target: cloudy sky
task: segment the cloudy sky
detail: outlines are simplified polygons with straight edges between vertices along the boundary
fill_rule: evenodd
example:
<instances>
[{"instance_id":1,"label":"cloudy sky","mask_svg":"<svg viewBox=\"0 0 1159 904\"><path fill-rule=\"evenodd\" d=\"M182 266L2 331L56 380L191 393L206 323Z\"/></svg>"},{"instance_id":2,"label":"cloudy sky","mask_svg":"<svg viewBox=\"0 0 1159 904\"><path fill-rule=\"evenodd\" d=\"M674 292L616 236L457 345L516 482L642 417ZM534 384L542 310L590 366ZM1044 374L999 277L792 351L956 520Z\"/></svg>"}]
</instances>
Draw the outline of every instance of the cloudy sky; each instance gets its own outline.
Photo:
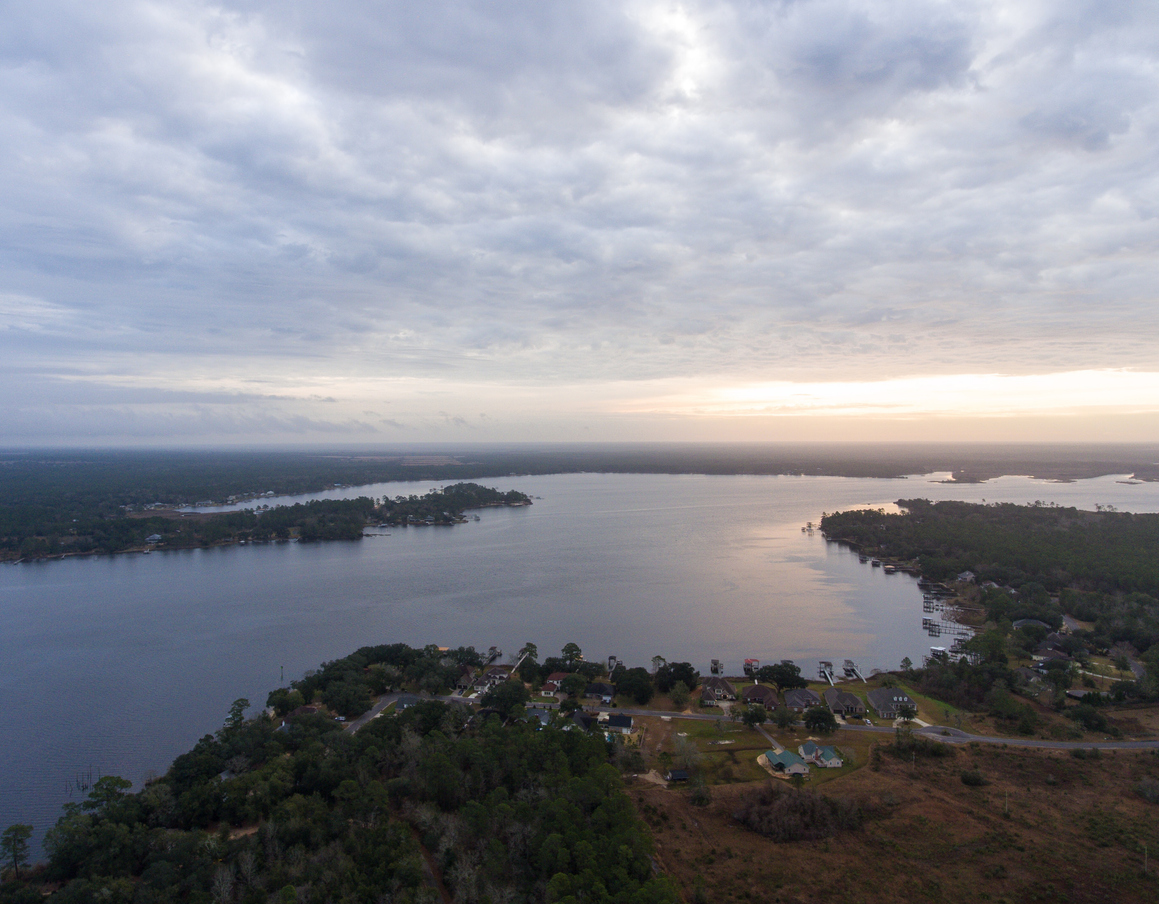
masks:
<instances>
[{"instance_id":1,"label":"cloudy sky","mask_svg":"<svg viewBox=\"0 0 1159 904\"><path fill-rule=\"evenodd\" d=\"M467 3L138 0L5 2L0 42L0 372L0 443L360 442L647 439L1155 439L1159 434L1159 23L1152 3L798 0L701 4L690 2Z\"/></svg>"}]
</instances>

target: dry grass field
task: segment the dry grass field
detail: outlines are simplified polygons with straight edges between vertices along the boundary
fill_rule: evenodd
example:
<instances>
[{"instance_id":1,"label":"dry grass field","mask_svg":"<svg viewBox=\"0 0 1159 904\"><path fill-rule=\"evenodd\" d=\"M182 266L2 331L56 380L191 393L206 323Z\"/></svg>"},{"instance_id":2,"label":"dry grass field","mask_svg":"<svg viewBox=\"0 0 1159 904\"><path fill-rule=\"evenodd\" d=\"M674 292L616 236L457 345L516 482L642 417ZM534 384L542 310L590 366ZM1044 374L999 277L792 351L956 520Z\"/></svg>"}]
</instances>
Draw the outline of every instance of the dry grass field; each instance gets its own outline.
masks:
<instances>
[{"instance_id":1,"label":"dry grass field","mask_svg":"<svg viewBox=\"0 0 1159 904\"><path fill-rule=\"evenodd\" d=\"M1159 803L1149 803L1137 790L1141 781L1159 783L1159 756L1151 752L1103 752L1096 760L1085 754L978 745L956 748L954 756L941 759L880 756L875 768L869 744L888 745L890 736L848 738L841 731L832 742L853 754L854 765L824 776L816 769L805 789L857 803L865 817L860 828L818 841L776 843L744 827L733 818L742 796L781 781L765 777L747 781L760 744L751 732L721 732L713 725L690 729L690 723L654 721L645 733L644 752L651 761L683 731L703 753L703 767L711 785L711 804L693 808L688 788L670 789L639 781L629 791L655 836L659 866L679 883L687 901L784 903L921 901L948 902L1150 902L1159 899L1159 870L1153 862L1144 876L1144 844L1149 856L1159 854ZM960 780L964 771L978 774L986 784L971 787ZM734 740L734 745L708 744L718 740Z\"/></svg>"}]
</instances>

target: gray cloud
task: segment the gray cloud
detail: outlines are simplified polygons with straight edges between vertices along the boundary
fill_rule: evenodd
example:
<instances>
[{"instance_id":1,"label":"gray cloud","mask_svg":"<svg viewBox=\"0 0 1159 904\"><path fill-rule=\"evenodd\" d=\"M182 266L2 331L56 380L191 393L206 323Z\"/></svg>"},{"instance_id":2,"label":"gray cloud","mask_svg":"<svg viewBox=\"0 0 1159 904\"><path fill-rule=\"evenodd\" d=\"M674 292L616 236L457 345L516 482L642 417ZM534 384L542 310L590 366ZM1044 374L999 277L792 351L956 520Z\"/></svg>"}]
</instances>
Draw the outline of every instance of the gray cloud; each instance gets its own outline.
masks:
<instances>
[{"instance_id":1,"label":"gray cloud","mask_svg":"<svg viewBox=\"0 0 1159 904\"><path fill-rule=\"evenodd\" d=\"M238 402L259 375L271 383L246 405L297 405L296 380L328 383L310 392L341 400L346 380L389 376L530 387L697 376L718 381L849 379L949 372L1042 372L1107 367L1155 369L1159 316L1153 301L1159 198L1154 159L1159 91L1152 61L1157 27L1149 5L1066 3L1005 17L987 5L800 0L779 3L389 4L280 2L86 4L50 1L8 11L0 49L0 370L92 379L86 404L105 405L109 385L139 381L132 405L150 405L150 385L177 392L183 374L232 380Z\"/></svg>"}]
</instances>

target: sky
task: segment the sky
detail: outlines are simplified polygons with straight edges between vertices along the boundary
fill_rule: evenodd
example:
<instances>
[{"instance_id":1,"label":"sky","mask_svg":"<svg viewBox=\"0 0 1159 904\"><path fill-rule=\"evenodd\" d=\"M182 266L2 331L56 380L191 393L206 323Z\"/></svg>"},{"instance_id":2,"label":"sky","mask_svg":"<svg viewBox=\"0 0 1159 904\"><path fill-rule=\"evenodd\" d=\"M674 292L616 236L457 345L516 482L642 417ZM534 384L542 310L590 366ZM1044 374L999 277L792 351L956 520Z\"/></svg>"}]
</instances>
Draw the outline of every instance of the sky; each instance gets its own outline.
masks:
<instances>
[{"instance_id":1,"label":"sky","mask_svg":"<svg viewBox=\"0 0 1159 904\"><path fill-rule=\"evenodd\" d=\"M260 2L6 2L0 40L0 371L0 445L150 445L642 440L1157 440L1159 432L1159 22L1152 3L796 0L781 2Z\"/></svg>"}]
</instances>

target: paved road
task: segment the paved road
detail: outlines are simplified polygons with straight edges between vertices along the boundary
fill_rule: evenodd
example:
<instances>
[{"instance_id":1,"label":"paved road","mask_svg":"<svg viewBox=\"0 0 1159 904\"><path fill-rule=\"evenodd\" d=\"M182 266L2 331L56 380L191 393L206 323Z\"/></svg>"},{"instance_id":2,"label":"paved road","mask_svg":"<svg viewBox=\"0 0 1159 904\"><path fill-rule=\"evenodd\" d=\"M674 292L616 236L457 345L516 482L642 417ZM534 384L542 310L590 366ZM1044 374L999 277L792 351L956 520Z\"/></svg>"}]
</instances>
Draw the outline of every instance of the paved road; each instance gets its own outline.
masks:
<instances>
[{"instance_id":1,"label":"paved road","mask_svg":"<svg viewBox=\"0 0 1159 904\"><path fill-rule=\"evenodd\" d=\"M379 715L391 704L397 701L400 694L393 693L379 697L371 709L361 716L345 725L343 729L353 734Z\"/></svg>"},{"instance_id":2,"label":"paved road","mask_svg":"<svg viewBox=\"0 0 1159 904\"><path fill-rule=\"evenodd\" d=\"M948 744L964 744L972 742L1040 749L1066 750L1071 749L1135 750L1159 748L1159 739L1126 741L1109 739L1089 741L1055 741L1018 737L999 737L976 735L951 727L932 725L918 729L915 733ZM587 710L601 712L626 714L635 717L667 717L684 720L714 722L722 718L733 722L725 714L679 713L646 709L618 708L599 706ZM398 693L381 697L370 711L348 725L347 730L355 732L381 712L385 707L398 698ZM893 734L894 726L863 725L839 725L839 731L885 734ZM434 698L444 702L471 703L458 695ZM758 731L774 746L779 746L763 727L758 727ZM558 708L557 704L534 704L543 708Z\"/></svg>"}]
</instances>

